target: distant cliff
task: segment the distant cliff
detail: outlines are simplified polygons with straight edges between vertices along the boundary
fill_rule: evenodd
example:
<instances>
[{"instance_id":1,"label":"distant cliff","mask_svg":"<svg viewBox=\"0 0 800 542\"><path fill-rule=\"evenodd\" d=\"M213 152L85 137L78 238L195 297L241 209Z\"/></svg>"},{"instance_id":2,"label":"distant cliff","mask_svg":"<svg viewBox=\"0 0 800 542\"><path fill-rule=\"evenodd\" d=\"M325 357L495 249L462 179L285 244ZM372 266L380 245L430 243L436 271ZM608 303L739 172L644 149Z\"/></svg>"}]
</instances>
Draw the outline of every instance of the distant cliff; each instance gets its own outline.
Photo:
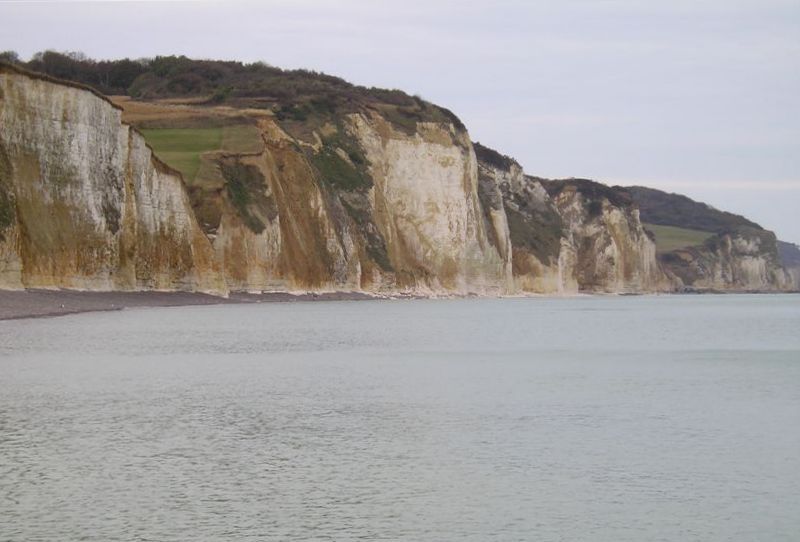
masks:
<instances>
[{"instance_id":1,"label":"distant cliff","mask_svg":"<svg viewBox=\"0 0 800 542\"><path fill-rule=\"evenodd\" d=\"M681 265L656 252L656 244L643 226L635 199L628 191L585 180L548 181L526 175L515 161L471 141L465 128L451 112L397 91L357 89L335 78L325 80L325 96L277 102L248 95L220 106L218 100L156 101L110 100L94 90L0 64L0 288L53 287L97 290L157 289L213 292L287 290L345 290L422 295L672 291L689 285L723 289L788 289L771 257L775 239L760 229L756 241L742 233L726 233L717 245L691 249ZM130 122L155 138L187 138L189 151L165 144L158 158ZM310 85L316 76L302 73L302 85Z\"/></svg>"},{"instance_id":2,"label":"distant cliff","mask_svg":"<svg viewBox=\"0 0 800 542\"><path fill-rule=\"evenodd\" d=\"M645 232L639 220L638 211L625 193L588 180L544 180L525 175L515 161L481 145L475 144L479 160L481 196L489 221L498 231L508 227L512 259L515 287L520 291L547 293L584 291L593 292L649 292L670 290L673 286L656 261L655 245Z\"/></svg>"},{"instance_id":3,"label":"distant cliff","mask_svg":"<svg viewBox=\"0 0 800 542\"><path fill-rule=\"evenodd\" d=\"M659 254L659 260L666 273L679 281L684 288L727 291L754 291L793 290L799 287L796 274L782 261L774 233L741 216L719 210L681 195L668 193L646 187L631 187L626 189L640 209L640 216L646 224L677 227L708 233L703 242L664 251Z\"/></svg>"},{"instance_id":4,"label":"distant cliff","mask_svg":"<svg viewBox=\"0 0 800 542\"><path fill-rule=\"evenodd\" d=\"M800 246L790 243L778 241L778 249L782 264L789 275L794 286L798 290L800 290Z\"/></svg>"}]
</instances>

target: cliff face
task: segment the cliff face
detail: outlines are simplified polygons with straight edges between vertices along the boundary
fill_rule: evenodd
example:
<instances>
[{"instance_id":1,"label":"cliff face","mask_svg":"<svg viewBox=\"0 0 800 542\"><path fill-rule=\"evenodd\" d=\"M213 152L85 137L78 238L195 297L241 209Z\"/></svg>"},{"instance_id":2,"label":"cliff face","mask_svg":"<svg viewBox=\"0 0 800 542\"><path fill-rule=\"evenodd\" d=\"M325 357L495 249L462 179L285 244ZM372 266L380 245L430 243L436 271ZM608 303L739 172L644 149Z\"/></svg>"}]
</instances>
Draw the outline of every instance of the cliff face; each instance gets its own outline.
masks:
<instances>
[{"instance_id":1,"label":"cliff face","mask_svg":"<svg viewBox=\"0 0 800 542\"><path fill-rule=\"evenodd\" d=\"M369 206L367 210L386 246L389 268L382 271L378 280L370 279L364 283L394 283L397 288L428 292L444 291L462 293L507 293L511 291L510 255L506 248L490 242L477 191L477 162L468 136L450 124L420 123L417 132L411 135L398 131L378 115L370 118L355 114L351 119L352 131L364 150L373 184L368 194Z\"/></svg>"},{"instance_id":2,"label":"cliff face","mask_svg":"<svg viewBox=\"0 0 800 542\"><path fill-rule=\"evenodd\" d=\"M261 118L258 122L259 134L263 142L263 151L255 153L211 155L209 167L219 178L219 190L226 194L219 204L219 226L211 236L215 252L222 266L226 282L231 289L255 291L308 289L323 290L343 289L354 290L359 288L360 270L353 240L347 225L342 222L342 210L333 205L323 187L316 182L313 170L296 143L269 118Z\"/></svg>"},{"instance_id":3,"label":"cliff face","mask_svg":"<svg viewBox=\"0 0 800 542\"><path fill-rule=\"evenodd\" d=\"M783 267L788 275L792 289L800 291L800 247L792 243L778 241L778 253Z\"/></svg>"},{"instance_id":4,"label":"cliff face","mask_svg":"<svg viewBox=\"0 0 800 542\"><path fill-rule=\"evenodd\" d=\"M645 223L682 228L706 234L709 238L703 243L662 252L658 258L666 273L682 288L727 291L779 291L797 289L797 283L791 270L781 260L775 235L753 222L741 216L719 210L681 195L668 193L646 187L631 187L626 190L640 209L641 218Z\"/></svg>"},{"instance_id":5,"label":"cliff face","mask_svg":"<svg viewBox=\"0 0 800 542\"><path fill-rule=\"evenodd\" d=\"M646 234L639 219L638 212L623 192L587 180L546 181L525 175L516 162L476 143L479 158L481 197L486 210L504 210L511 243L513 271L516 286L520 291L546 293L586 291L593 292L637 292L669 290L674 286L658 265L654 243Z\"/></svg>"},{"instance_id":6,"label":"cliff face","mask_svg":"<svg viewBox=\"0 0 800 542\"><path fill-rule=\"evenodd\" d=\"M568 180L564 181L547 181L545 185L565 224L566 236L576 255L575 277L582 290L601 292L624 292L667 291L674 287L657 262L655 244L645 231L640 220L639 214L626 192L587 180Z\"/></svg>"},{"instance_id":7,"label":"cliff face","mask_svg":"<svg viewBox=\"0 0 800 542\"><path fill-rule=\"evenodd\" d=\"M157 289L225 292L210 245L198 227L179 176L155 159L141 136L120 121L121 112L108 101L84 89L52 82L3 67L0 73L0 281L3 288L48 287L107 290Z\"/></svg>"},{"instance_id":8,"label":"cliff face","mask_svg":"<svg viewBox=\"0 0 800 542\"><path fill-rule=\"evenodd\" d=\"M662 255L661 259L667 271L677 277L686 288L734 291L771 291L792 290L797 287L794 275L781 267L776 247L776 240L773 232L743 227L732 232L718 234L699 246L675 250Z\"/></svg>"},{"instance_id":9,"label":"cliff face","mask_svg":"<svg viewBox=\"0 0 800 542\"><path fill-rule=\"evenodd\" d=\"M138 101L137 108L154 108L153 119L177 118L191 126L206 126L210 120L247 138L247 145L206 150L198 155L197 173L185 177L156 158L141 135L124 122L121 109L89 89L2 66L0 75L0 288L53 287L100 290L163 289L225 293L231 290L352 290L423 295L665 291L689 284L709 288L773 289L786 287L789 279L765 251L775 240L751 232L720 239L718 244L680 254L679 263L657 259L655 245L643 228L637 208L626 191L583 180L547 181L527 176L515 161L470 141L467 132L450 113L420 101L400 106L377 102L335 114L318 104L293 108L286 115L255 108L161 106Z\"/></svg>"},{"instance_id":10,"label":"cliff face","mask_svg":"<svg viewBox=\"0 0 800 542\"><path fill-rule=\"evenodd\" d=\"M579 290L575 275L575 252L564 231L562 218L551 199L538 180L526 176L518 163L476 143L479 169L479 195L483 206L485 223L491 234L490 238L501 254L510 255L514 287L517 291L535 293L573 293Z\"/></svg>"},{"instance_id":11,"label":"cliff face","mask_svg":"<svg viewBox=\"0 0 800 542\"><path fill-rule=\"evenodd\" d=\"M392 293L400 291L418 294L470 294L505 293L511 290L510 264L489 244L476 191L476 161L466 134L458 133L452 125L424 124L413 135L397 130L379 115L352 114L311 134L306 140L292 138L273 117L259 116L256 126L263 143L262 151L244 153L207 153L203 158L205 190L195 193L195 208L203 207L216 191L223 194L213 209L214 223L208 232L230 289L258 291L279 289L358 290Z\"/></svg>"},{"instance_id":12,"label":"cliff face","mask_svg":"<svg viewBox=\"0 0 800 542\"><path fill-rule=\"evenodd\" d=\"M261 152L235 153L216 152L202 156L214 186L198 193L201 201L191 201L181 177L152 156L141 135L121 122L121 110L88 90L5 68L0 76L3 132L0 142L2 225L0 256L2 287L59 287L83 289L172 289L209 291L295 289L359 289L390 292L481 294L511 292L510 252L501 255L488 239L477 194L477 164L468 136L450 124L422 123L413 135L397 129L379 115L350 114L333 132L363 154L362 185L342 186L336 168L355 168L343 142L322 143L326 128L314 133L316 144L294 139L269 115L254 115L262 145ZM199 206L213 207L214 224L203 233L195 216Z\"/></svg>"}]
</instances>

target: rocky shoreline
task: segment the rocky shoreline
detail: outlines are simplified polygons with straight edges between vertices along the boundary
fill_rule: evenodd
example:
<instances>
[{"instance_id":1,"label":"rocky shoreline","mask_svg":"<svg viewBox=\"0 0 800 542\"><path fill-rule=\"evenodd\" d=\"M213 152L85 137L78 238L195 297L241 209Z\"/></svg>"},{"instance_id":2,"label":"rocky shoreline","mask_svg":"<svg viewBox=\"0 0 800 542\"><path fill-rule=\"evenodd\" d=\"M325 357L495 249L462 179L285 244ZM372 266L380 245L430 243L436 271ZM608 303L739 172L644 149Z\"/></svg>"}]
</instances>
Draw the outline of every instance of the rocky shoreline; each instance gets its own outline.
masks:
<instances>
[{"instance_id":1,"label":"rocky shoreline","mask_svg":"<svg viewBox=\"0 0 800 542\"><path fill-rule=\"evenodd\" d=\"M0 321L20 319L53 317L92 312L115 311L130 308L197 306L231 304L300 302L331 301L353 301L391 299L418 299L424 296L398 294L389 296L346 291L330 292L277 292L255 293L235 292L226 297L191 292L123 291L110 292L63 290L28 289L24 290L0 290ZM736 294L800 294L800 291L785 292L767 291L725 291L709 289L685 289L665 295L713 295ZM630 296L649 295L646 293L629 293L613 294L585 293L573 295L617 295ZM507 297L549 297L540 295ZM477 296L452 296L457 297L481 297Z\"/></svg>"},{"instance_id":2,"label":"rocky shoreline","mask_svg":"<svg viewBox=\"0 0 800 542\"><path fill-rule=\"evenodd\" d=\"M0 290L0 320L62 316L87 312L112 311L138 307L167 307L250 303L301 302L381 299L379 297L357 292L334 292L312 293L271 292L258 294L242 293L232 293L228 298L201 293L144 291L136 292L101 292L91 291L31 289L29 290Z\"/></svg>"}]
</instances>

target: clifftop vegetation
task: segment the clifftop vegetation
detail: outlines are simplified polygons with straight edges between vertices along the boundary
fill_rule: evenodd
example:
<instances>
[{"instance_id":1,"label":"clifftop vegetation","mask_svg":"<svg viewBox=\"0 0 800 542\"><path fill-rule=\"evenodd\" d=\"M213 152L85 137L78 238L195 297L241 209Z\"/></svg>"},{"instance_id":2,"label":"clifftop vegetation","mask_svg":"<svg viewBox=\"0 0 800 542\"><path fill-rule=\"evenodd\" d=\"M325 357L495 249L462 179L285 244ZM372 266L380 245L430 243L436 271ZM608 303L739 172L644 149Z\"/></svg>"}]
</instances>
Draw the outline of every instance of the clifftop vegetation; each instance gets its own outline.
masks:
<instances>
[{"instance_id":1,"label":"clifftop vegetation","mask_svg":"<svg viewBox=\"0 0 800 542\"><path fill-rule=\"evenodd\" d=\"M190 98L210 105L222 103L236 107L272 109L280 120L305 122L329 117L336 113L349 113L371 109L378 110L399 128L411 131L419 121L450 122L460 129L465 129L460 120L448 110L401 91L354 85L338 77L307 70L284 70L261 62L245 63L235 61L197 60L181 56L160 56L148 59L94 60L80 53L47 51L38 53L25 63L12 51L0 52L0 60L57 78L85 84L106 95L125 95L142 100L173 98Z\"/></svg>"},{"instance_id":2,"label":"clifftop vegetation","mask_svg":"<svg viewBox=\"0 0 800 542\"><path fill-rule=\"evenodd\" d=\"M627 190L621 187L611 187L604 184L586 179L563 179L555 180L539 179L545 189L550 195L554 197L558 195L567 188L571 188L582 195L590 204L589 209L591 214L600 214L602 199L608 200L612 205L623 208L631 206L633 201Z\"/></svg>"},{"instance_id":3,"label":"clifftop vegetation","mask_svg":"<svg viewBox=\"0 0 800 542\"><path fill-rule=\"evenodd\" d=\"M498 169L508 171L512 165L520 166L513 158L483 145L479 142L473 142L473 146L478 160Z\"/></svg>"},{"instance_id":4,"label":"clifftop vegetation","mask_svg":"<svg viewBox=\"0 0 800 542\"><path fill-rule=\"evenodd\" d=\"M642 222L666 226L672 226L717 233L724 233L731 232L743 227L761 230L761 226L739 215L718 210L704 203L697 202L685 196L639 186L625 188L640 209L640 215Z\"/></svg>"}]
</instances>

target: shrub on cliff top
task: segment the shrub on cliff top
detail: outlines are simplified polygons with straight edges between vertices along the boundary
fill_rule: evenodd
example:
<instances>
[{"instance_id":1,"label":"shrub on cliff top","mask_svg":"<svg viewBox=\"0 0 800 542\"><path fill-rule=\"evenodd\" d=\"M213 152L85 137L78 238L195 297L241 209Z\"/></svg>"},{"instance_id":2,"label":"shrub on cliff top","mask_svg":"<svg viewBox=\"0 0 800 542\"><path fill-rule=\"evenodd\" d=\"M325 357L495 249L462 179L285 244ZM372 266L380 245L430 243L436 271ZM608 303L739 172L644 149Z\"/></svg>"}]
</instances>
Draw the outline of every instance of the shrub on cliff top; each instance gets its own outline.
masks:
<instances>
[{"instance_id":1,"label":"shrub on cliff top","mask_svg":"<svg viewBox=\"0 0 800 542\"><path fill-rule=\"evenodd\" d=\"M354 85L338 77L307 70L284 70L259 62L247 64L234 61L196 60L181 56L159 56L152 59L133 60L95 61L80 53L62 53L46 51L36 55L28 63L20 63L28 69L45 73L52 76L89 85L106 94L125 94L142 99L220 96L223 91L226 103L251 107L268 107L294 120L304 121L312 116L366 111L382 105L389 105L391 120L407 130L416 129L416 121L448 122L463 130L463 124L452 112L401 91L372 88Z\"/></svg>"},{"instance_id":2,"label":"shrub on cliff top","mask_svg":"<svg viewBox=\"0 0 800 542\"><path fill-rule=\"evenodd\" d=\"M473 146L478 160L498 169L508 171L515 164L519 164L512 158L483 145L479 142L473 142Z\"/></svg>"}]
</instances>

